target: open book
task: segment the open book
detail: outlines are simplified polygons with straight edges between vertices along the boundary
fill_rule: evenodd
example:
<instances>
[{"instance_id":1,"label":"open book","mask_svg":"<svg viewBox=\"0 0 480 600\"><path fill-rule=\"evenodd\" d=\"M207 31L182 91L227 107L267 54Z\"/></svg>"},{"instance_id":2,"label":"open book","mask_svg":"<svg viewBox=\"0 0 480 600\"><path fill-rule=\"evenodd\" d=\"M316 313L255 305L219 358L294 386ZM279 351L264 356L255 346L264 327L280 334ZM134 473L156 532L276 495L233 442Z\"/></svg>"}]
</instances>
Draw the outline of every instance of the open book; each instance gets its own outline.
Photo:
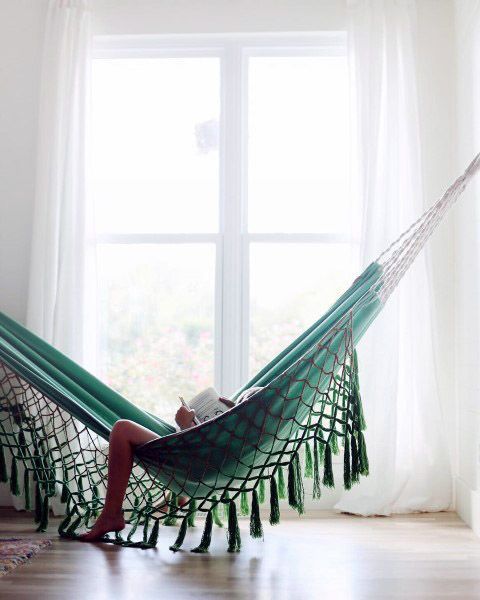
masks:
<instances>
[{"instance_id":1,"label":"open book","mask_svg":"<svg viewBox=\"0 0 480 600\"><path fill-rule=\"evenodd\" d=\"M195 411L197 423L202 423L211 419L225 412L234 406L234 402L226 398L220 396L218 392L213 387L209 387L198 394L187 403L187 406Z\"/></svg>"}]
</instances>

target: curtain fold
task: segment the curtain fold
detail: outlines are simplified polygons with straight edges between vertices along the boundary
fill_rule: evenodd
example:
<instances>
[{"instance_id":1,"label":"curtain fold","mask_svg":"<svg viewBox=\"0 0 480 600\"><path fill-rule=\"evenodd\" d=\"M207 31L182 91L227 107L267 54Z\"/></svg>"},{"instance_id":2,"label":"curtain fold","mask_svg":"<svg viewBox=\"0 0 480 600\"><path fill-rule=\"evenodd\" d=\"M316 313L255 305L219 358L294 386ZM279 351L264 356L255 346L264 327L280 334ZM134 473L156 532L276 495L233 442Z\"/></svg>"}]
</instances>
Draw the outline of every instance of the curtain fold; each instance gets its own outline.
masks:
<instances>
[{"instance_id":1,"label":"curtain fold","mask_svg":"<svg viewBox=\"0 0 480 600\"><path fill-rule=\"evenodd\" d=\"M85 184L85 123L91 40L90 11L86 0L51 0L48 7L43 50L39 110L36 187L27 318L27 327L69 356L81 362L83 358L82 345L86 219Z\"/></svg>"},{"instance_id":2,"label":"curtain fold","mask_svg":"<svg viewBox=\"0 0 480 600\"><path fill-rule=\"evenodd\" d=\"M44 37L40 89L35 198L29 288L27 306L27 327L79 363L84 363L84 313L87 221L89 217L85 195L85 150L86 120L91 42L91 18L88 0L50 0L47 10ZM24 498L11 496L12 504L17 508L23 508ZM53 497L51 505L55 513L63 512L59 501Z\"/></svg>"},{"instance_id":3,"label":"curtain fold","mask_svg":"<svg viewBox=\"0 0 480 600\"><path fill-rule=\"evenodd\" d=\"M442 413L435 374L430 277L426 259L423 251L360 346L359 355L364 405L368 427L366 434L370 460L370 476L341 497L335 509L363 515L381 515L417 511L434 511L448 509L451 503L451 474L445 423ZM416 3L411 0L353 0L347 3L349 56L356 129L355 143L357 151L356 172L357 191L363 206L361 260L366 265L423 212L415 47Z\"/></svg>"}]
</instances>

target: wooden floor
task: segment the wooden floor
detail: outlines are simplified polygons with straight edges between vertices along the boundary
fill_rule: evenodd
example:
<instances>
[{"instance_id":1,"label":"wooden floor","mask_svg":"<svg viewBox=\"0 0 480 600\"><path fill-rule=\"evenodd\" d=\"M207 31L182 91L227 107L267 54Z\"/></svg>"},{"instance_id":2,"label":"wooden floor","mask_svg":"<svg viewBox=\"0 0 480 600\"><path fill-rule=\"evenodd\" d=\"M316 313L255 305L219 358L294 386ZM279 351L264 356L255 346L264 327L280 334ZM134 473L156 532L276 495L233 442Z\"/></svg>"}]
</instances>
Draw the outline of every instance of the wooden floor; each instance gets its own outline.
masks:
<instances>
[{"instance_id":1,"label":"wooden floor","mask_svg":"<svg viewBox=\"0 0 480 600\"><path fill-rule=\"evenodd\" d=\"M105 545L88 545L55 538L53 546L0 580L0 599L5 600L32 598L55 600L60 599L116 600L158 598L181 600L185 598L272 599L377 599L402 598L467 599L480 598L480 539L453 513L426 514L388 518L364 518L320 512L313 518L288 518L276 527L265 526L265 541L249 539L246 520L241 523L243 548L241 553L233 555L226 553L225 532L216 528L210 555L196 555L187 551L199 541L201 527L189 532L184 551L174 554L167 550L176 533L176 528L162 528L158 549L145 551ZM0 536L31 536L33 530L31 522L25 515L0 509Z\"/></svg>"}]
</instances>

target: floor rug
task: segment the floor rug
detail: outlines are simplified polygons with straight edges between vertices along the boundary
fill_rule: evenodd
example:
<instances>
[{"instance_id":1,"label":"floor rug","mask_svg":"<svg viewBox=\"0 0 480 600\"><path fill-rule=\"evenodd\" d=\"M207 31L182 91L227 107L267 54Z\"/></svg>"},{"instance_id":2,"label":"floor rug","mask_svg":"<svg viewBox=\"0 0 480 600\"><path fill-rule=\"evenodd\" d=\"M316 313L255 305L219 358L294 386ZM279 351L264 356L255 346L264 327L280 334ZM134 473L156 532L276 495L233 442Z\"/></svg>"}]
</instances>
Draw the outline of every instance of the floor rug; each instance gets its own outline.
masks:
<instances>
[{"instance_id":1,"label":"floor rug","mask_svg":"<svg viewBox=\"0 0 480 600\"><path fill-rule=\"evenodd\" d=\"M21 564L26 562L35 556L41 550L51 545L51 540L47 539L46 540L19 538L0 538L0 578Z\"/></svg>"}]
</instances>

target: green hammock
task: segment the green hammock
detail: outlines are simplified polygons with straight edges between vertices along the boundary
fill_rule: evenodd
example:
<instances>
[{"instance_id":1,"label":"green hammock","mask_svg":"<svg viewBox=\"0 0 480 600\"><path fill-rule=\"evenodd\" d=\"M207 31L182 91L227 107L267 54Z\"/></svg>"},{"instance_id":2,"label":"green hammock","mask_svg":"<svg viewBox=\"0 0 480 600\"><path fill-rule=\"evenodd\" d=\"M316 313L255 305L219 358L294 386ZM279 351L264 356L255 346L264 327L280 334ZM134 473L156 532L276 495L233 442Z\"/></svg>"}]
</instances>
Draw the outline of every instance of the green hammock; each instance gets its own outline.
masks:
<instances>
[{"instance_id":1,"label":"green hammock","mask_svg":"<svg viewBox=\"0 0 480 600\"><path fill-rule=\"evenodd\" d=\"M333 487L332 454L343 452L343 484L347 489L369 470L363 431L365 427L360 397L355 347L436 226L480 166L479 156L436 204L359 276L328 312L286 348L235 395L252 386L263 387L250 398L212 420L177 434L173 427L129 402L68 358L0 312L0 481L9 482L13 495L24 494L26 509L34 508L39 531L46 530L51 500L61 504L66 516L59 528L60 535L74 538L81 528L90 527L102 508L107 474L108 437L114 423L120 419L130 419L156 432L159 438L138 448L124 504L125 517L130 526L126 539L120 535L104 540L127 546L150 548L157 544L160 521L165 525L181 524L177 539L170 549L178 550L198 511L206 515L203 536L196 552L208 552L213 523L222 527L224 518L228 524L228 551L239 551L241 542L236 512L250 516L250 533L255 538L263 535L259 506L266 500L268 483L271 525L280 522L279 500L284 498L300 513L304 513L304 477L313 479L313 498L319 498L322 486ZM188 502L178 507L177 496L188 496ZM305 462L303 469L299 461L302 453Z\"/></svg>"}]
</instances>

